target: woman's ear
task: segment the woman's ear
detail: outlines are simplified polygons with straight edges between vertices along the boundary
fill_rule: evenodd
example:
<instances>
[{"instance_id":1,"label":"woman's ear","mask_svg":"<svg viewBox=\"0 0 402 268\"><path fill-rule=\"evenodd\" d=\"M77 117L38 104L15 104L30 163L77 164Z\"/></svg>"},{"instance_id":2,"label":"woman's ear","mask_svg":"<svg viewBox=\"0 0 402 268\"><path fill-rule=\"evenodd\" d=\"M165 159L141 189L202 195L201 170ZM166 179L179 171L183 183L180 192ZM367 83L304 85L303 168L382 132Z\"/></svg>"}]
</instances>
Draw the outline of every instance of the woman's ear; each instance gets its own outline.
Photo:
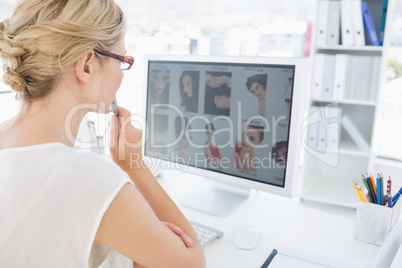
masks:
<instances>
[{"instance_id":1,"label":"woman's ear","mask_svg":"<svg viewBox=\"0 0 402 268\"><path fill-rule=\"evenodd\" d=\"M94 66L96 63L95 55L93 50L91 50L82 55L78 62L77 62L75 70L78 80L84 84L89 84L91 76L92 76L94 68Z\"/></svg>"}]
</instances>

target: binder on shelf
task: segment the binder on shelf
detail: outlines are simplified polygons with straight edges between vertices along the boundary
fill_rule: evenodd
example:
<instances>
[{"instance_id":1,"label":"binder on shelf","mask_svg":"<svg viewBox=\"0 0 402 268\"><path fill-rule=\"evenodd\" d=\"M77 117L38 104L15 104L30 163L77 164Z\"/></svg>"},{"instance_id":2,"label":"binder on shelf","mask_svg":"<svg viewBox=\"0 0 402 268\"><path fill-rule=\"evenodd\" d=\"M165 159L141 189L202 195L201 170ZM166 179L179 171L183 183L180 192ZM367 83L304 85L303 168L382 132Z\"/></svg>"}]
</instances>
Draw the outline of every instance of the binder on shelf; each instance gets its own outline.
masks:
<instances>
[{"instance_id":1,"label":"binder on shelf","mask_svg":"<svg viewBox=\"0 0 402 268\"><path fill-rule=\"evenodd\" d=\"M344 128L356 144L363 152L368 152L370 151L370 147L368 143L366 142L365 138L361 135L359 131L352 122L345 114L341 119L341 122Z\"/></svg>"},{"instance_id":2,"label":"binder on shelf","mask_svg":"<svg viewBox=\"0 0 402 268\"><path fill-rule=\"evenodd\" d=\"M369 99L370 101L374 101L377 99L379 84L379 76L381 64L381 57L379 56L374 56L373 59L373 64L371 64L371 66L373 70L371 73L374 74L371 76L370 89L370 95Z\"/></svg>"},{"instance_id":3,"label":"binder on shelf","mask_svg":"<svg viewBox=\"0 0 402 268\"><path fill-rule=\"evenodd\" d=\"M341 3L341 31L342 45L351 46L353 46L355 43L353 36L354 31L353 28L353 21L352 4L352 0L342 0Z\"/></svg>"},{"instance_id":4,"label":"binder on shelf","mask_svg":"<svg viewBox=\"0 0 402 268\"><path fill-rule=\"evenodd\" d=\"M362 5L362 11L364 24L366 28L368 35L372 45L375 46L380 46L380 42L378 38L378 37L372 17L368 6L367 1L362 1L361 7Z\"/></svg>"},{"instance_id":5,"label":"binder on shelf","mask_svg":"<svg viewBox=\"0 0 402 268\"><path fill-rule=\"evenodd\" d=\"M361 0L355 0L351 1L352 12L353 16L352 15L353 25L353 36L354 42L356 46L364 46L365 44L365 37L364 32L363 17L361 4Z\"/></svg>"},{"instance_id":6,"label":"binder on shelf","mask_svg":"<svg viewBox=\"0 0 402 268\"><path fill-rule=\"evenodd\" d=\"M321 117L318 128L317 144L317 148L319 152L325 153L326 151L328 139L328 133L326 120L326 116L325 107L319 107L320 119Z\"/></svg>"},{"instance_id":7,"label":"binder on shelf","mask_svg":"<svg viewBox=\"0 0 402 268\"><path fill-rule=\"evenodd\" d=\"M308 119L308 127L307 142L306 140L307 145L311 148L317 148L318 144L318 139L319 131L318 131L321 119L320 108L321 107L315 106L310 107L310 111Z\"/></svg>"},{"instance_id":8,"label":"binder on shelf","mask_svg":"<svg viewBox=\"0 0 402 268\"><path fill-rule=\"evenodd\" d=\"M335 105L331 104L326 106L311 106L308 119L308 126L307 139L306 144L311 148L324 152L328 149L337 149L339 144L339 134L340 136L339 120L341 111L337 104Z\"/></svg>"},{"instance_id":9,"label":"binder on shelf","mask_svg":"<svg viewBox=\"0 0 402 268\"><path fill-rule=\"evenodd\" d=\"M318 1L318 5L317 9L318 12L317 17L317 21L316 26L317 24L317 28L316 37L317 35L316 42L317 46L323 46L327 44L327 38L328 22L329 4L330 0L320 0L322 1Z\"/></svg>"},{"instance_id":10,"label":"binder on shelf","mask_svg":"<svg viewBox=\"0 0 402 268\"><path fill-rule=\"evenodd\" d=\"M359 87L359 93L357 97L360 100L369 101L370 99L370 93L372 85L370 83L369 85L370 76L377 76L378 74L370 72L370 68L372 65L373 61L373 57L371 56L361 56L360 67L360 78L362 82L361 87Z\"/></svg>"},{"instance_id":11,"label":"binder on shelf","mask_svg":"<svg viewBox=\"0 0 402 268\"><path fill-rule=\"evenodd\" d=\"M324 99L331 99L333 94L334 75L335 59L335 55L329 54L325 54L323 79L321 93L321 97Z\"/></svg>"},{"instance_id":12,"label":"binder on shelf","mask_svg":"<svg viewBox=\"0 0 402 268\"><path fill-rule=\"evenodd\" d=\"M318 149L322 149L324 152L328 149L337 149L339 144L339 136L340 132L339 123L339 107L332 104L319 108L321 108L321 120L319 129L318 142Z\"/></svg>"},{"instance_id":13,"label":"binder on shelf","mask_svg":"<svg viewBox=\"0 0 402 268\"><path fill-rule=\"evenodd\" d=\"M312 97L315 98L321 98L321 94L323 85L323 78L325 59L325 54L316 54L314 60L314 66L313 81L312 86L313 84Z\"/></svg>"},{"instance_id":14,"label":"binder on shelf","mask_svg":"<svg viewBox=\"0 0 402 268\"><path fill-rule=\"evenodd\" d=\"M323 54L319 53L315 55L314 64L314 68L312 88L312 98L320 100L344 100L375 101L378 84L380 63L380 56L357 55L339 54Z\"/></svg>"},{"instance_id":15,"label":"binder on shelf","mask_svg":"<svg viewBox=\"0 0 402 268\"><path fill-rule=\"evenodd\" d=\"M339 45L340 43L340 1L338 0L334 0L336 1L330 1L328 7L328 15L326 44L329 45Z\"/></svg>"},{"instance_id":16,"label":"binder on shelf","mask_svg":"<svg viewBox=\"0 0 402 268\"><path fill-rule=\"evenodd\" d=\"M377 93L380 65L381 60L380 56L351 55L346 55L346 65L345 84L344 90L341 95L344 99L366 101L375 101ZM337 58L335 65L334 94L332 98L341 99L337 97L338 92L337 83L340 80L337 67L338 61L343 61ZM335 56L338 57L339 53Z\"/></svg>"},{"instance_id":17,"label":"binder on shelf","mask_svg":"<svg viewBox=\"0 0 402 268\"><path fill-rule=\"evenodd\" d=\"M367 65L365 62L365 56L363 55L358 55L354 56L355 60L354 77L353 76L354 81L354 85L352 89L352 99L357 100L364 100L363 95L365 91L367 91L366 85L367 79L367 71L366 69Z\"/></svg>"},{"instance_id":18,"label":"binder on shelf","mask_svg":"<svg viewBox=\"0 0 402 268\"><path fill-rule=\"evenodd\" d=\"M341 111L339 107L337 106L333 107L329 106L325 107L325 111L327 120L331 119L332 121L331 122L327 124L327 133L328 131L327 138L327 148L332 149L338 149L339 147L340 128L339 125Z\"/></svg>"},{"instance_id":19,"label":"binder on shelf","mask_svg":"<svg viewBox=\"0 0 402 268\"><path fill-rule=\"evenodd\" d=\"M383 45L384 35L386 19L388 3L388 0L383 0L382 17L381 21L380 36L380 43L381 47Z\"/></svg>"},{"instance_id":20,"label":"binder on shelf","mask_svg":"<svg viewBox=\"0 0 402 268\"><path fill-rule=\"evenodd\" d=\"M346 85L346 80L348 60L348 56L345 54L336 54L335 57L335 66L334 77L333 94L332 98L336 100L340 100L344 98L345 87Z\"/></svg>"},{"instance_id":21,"label":"binder on shelf","mask_svg":"<svg viewBox=\"0 0 402 268\"><path fill-rule=\"evenodd\" d=\"M358 69L358 62L359 56L355 55L350 55L349 58L349 67L351 71L347 73L347 99L353 100L351 99L356 99L356 89L357 81L356 83L357 78L357 74L356 70Z\"/></svg>"}]
</instances>

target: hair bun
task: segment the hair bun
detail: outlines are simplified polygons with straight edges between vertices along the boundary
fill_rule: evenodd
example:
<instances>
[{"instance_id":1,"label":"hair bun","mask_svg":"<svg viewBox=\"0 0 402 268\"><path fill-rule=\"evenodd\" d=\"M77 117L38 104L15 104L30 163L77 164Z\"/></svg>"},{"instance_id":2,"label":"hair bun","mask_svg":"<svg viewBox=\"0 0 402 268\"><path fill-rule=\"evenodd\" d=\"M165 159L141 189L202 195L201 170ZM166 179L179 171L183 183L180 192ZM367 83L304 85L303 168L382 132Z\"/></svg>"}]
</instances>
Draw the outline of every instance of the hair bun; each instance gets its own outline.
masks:
<instances>
[{"instance_id":1,"label":"hair bun","mask_svg":"<svg viewBox=\"0 0 402 268\"><path fill-rule=\"evenodd\" d=\"M4 20L0 22L0 35L3 35L4 30L6 27L6 23L8 26L9 19L4 19Z\"/></svg>"},{"instance_id":2,"label":"hair bun","mask_svg":"<svg viewBox=\"0 0 402 268\"><path fill-rule=\"evenodd\" d=\"M5 24L6 20L0 22L0 58L3 58L3 53L4 53L6 40L4 31L5 31L6 26Z\"/></svg>"},{"instance_id":3,"label":"hair bun","mask_svg":"<svg viewBox=\"0 0 402 268\"><path fill-rule=\"evenodd\" d=\"M1 21L0 24L0 34L2 35L4 31L5 26L4 21Z\"/></svg>"},{"instance_id":4,"label":"hair bun","mask_svg":"<svg viewBox=\"0 0 402 268\"><path fill-rule=\"evenodd\" d=\"M4 73L3 80L4 78L4 83L10 86L15 92L19 93L23 93L25 92L26 84L25 79L17 72L8 68L4 68Z\"/></svg>"},{"instance_id":5,"label":"hair bun","mask_svg":"<svg viewBox=\"0 0 402 268\"><path fill-rule=\"evenodd\" d=\"M0 21L0 57L2 61L4 73L3 81L19 94L19 98L25 100L33 100L42 98L51 92L55 87L60 78L68 70L86 53L92 49L96 48L108 51L116 46L124 38L125 23L123 12L113 0L89 0L85 1L75 0L57 0L53 1L43 0L24 0L17 3L10 18Z\"/></svg>"},{"instance_id":6,"label":"hair bun","mask_svg":"<svg viewBox=\"0 0 402 268\"><path fill-rule=\"evenodd\" d=\"M3 77L4 83L10 86L15 92L20 93L24 93L26 84L25 80L18 71L20 67L22 60L22 55L26 54L25 50L19 47L14 47L12 43L12 39L9 37L7 32L9 19L0 22L0 58L4 60L3 65Z\"/></svg>"},{"instance_id":7,"label":"hair bun","mask_svg":"<svg viewBox=\"0 0 402 268\"><path fill-rule=\"evenodd\" d=\"M18 57L23 55L27 53L26 52L23 48L18 47L13 44L12 39L7 32L8 29L9 19L6 19L1 22L0 23L0 52L1 57L7 59L8 57L12 58L13 57Z\"/></svg>"}]
</instances>

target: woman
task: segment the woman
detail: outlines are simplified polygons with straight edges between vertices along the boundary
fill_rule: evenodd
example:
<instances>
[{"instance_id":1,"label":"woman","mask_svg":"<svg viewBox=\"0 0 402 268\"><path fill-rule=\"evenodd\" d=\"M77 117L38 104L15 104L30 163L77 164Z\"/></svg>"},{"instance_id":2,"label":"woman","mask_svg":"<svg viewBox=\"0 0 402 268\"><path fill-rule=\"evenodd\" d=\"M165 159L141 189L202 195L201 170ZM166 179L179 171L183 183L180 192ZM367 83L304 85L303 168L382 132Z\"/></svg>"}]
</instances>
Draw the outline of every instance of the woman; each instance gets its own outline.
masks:
<instances>
[{"instance_id":1,"label":"woman","mask_svg":"<svg viewBox=\"0 0 402 268\"><path fill-rule=\"evenodd\" d=\"M124 76L122 69L130 69L134 59L125 55L124 38L125 20L121 10L112 0L24 0L17 3L10 19L0 22L0 55L4 69L4 80L16 93L22 104L20 114L0 125L0 267L99 267L132 267L134 262L135 266L158 267L205 267L205 260L196 233L180 211L160 186L142 160L142 146L132 146L141 144L141 131L130 124L130 112L124 108L118 107L118 117L113 115L111 125L111 156L114 163L93 153L76 153L72 149L82 117L89 111L108 112L107 107L111 104Z\"/></svg>"},{"instance_id":2,"label":"woman","mask_svg":"<svg viewBox=\"0 0 402 268\"><path fill-rule=\"evenodd\" d=\"M264 138L264 127L260 126L250 125L246 125L241 138L241 141L237 141L235 147L235 168L249 171L256 172L257 170L256 160L254 151L254 147L261 144Z\"/></svg>"},{"instance_id":3,"label":"woman","mask_svg":"<svg viewBox=\"0 0 402 268\"><path fill-rule=\"evenodd\" d=\"M189 124L189 119L186 117L179 116L175 117L175 127L176 143L174 147L175 152L174 153L175 155L173 161L176 161L177 163L186 164L190 160L190 156L187 152L190 146L189 141L191 138L191 127Z\"/></svg>"},{"instance_id":4,"label":"woman","mask_svg":"<svg viewBox=\"0 0 402 268\"><path fill-rule=\"evenodd\" d=\"M214 138L215 128L213 124L209 123L205 125L205 126L207 137L207 141L204 145L204 152L206 159L207 163L209 163L211 167L220 168L220 165L222 157L219 148L215 142Z\"/></svg>"},{"instance_id":5,"label":"woman","mask_svg":"<svg viewBox=\"0 0 402 268\"><path fill-rule=\"evenodd\" d=\"M162 69L160 70L152 70L151 72L150 99L150 103L153 104L168 104L170 80L170 72L167 70Z\"/></svg>"},{"instance_id":6,"label":"woman","mask_svg":"<svg viewBox=\"0 0 402 268\"><path fill-rule=\"evenodd\" d=\"M206 72L205 77L205 91L204 114L230 116L231 87L231 72Z\"/></svg>"},{"instance_id":7,"label":"woman","mask_svg":"<svg viewBox=\"0 0 402 268\"><path fill-rule=\"evenodd\" d=\"M291 101L291 94L293 86L293 78L291 77L288 78L288 83L285 87L285 90L283 95L282 98L286 100L285 101L287 106L287 115L288 117L290 113Z\"/></svg>"},{"instance_id":8,"label":"woman","mask_svg":"<svg viewBox=\"0 0 402 268\"><path fill-rule=\"evenodd\" d=\"M286 163L287 153L287 141L279 141L274 144L272 148L272 155L274 159L277 163L281 165L281 167L285 167Z\"/></svg>"},{"instance_id":9,"label":"woman","mask_svg":"<svg viewBox=\"0 0 402 268\"><path fill-rule=\"evenodd\" d=\"M183 71L180 78L179 84L181 103L179 107L183 112L198 112L198 97L199 79L199 75L200 75L198 71Z\"/></svg>"},{"instance_id":10,"label":"woman","mask_svg":"<svg viewBox=\"0 0 402 268\"><path fill-rule=\"evenodd\" d=\"M247 88L251 94L258 98L259 106L258 111L261 116L265 117L266 99L266 94L267 78L268 74L259 74L251 76L247 79L246 84Z\"/></svg>"}]
</instances>

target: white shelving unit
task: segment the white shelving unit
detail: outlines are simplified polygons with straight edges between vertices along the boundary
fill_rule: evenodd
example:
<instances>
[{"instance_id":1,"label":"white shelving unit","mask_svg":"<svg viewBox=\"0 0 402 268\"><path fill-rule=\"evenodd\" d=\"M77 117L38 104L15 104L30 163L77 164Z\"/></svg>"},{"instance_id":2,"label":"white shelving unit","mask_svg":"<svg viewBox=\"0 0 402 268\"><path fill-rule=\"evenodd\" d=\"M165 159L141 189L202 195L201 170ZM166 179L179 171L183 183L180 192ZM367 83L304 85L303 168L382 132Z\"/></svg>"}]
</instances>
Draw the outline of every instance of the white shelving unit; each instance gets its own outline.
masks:
<instances>
[{"instance_id":1,"label":"white shelving unit","mask_svg":"<svg viewBox=\"0 0 402 268\"><path fill-rule=\"evenodd\" d=\"M380 57L381 64L378 73L371 74L378 76L378 83L374 88L373 95L370 100L357 98L351 99L343 98L338 100L322 98L311 98L310 102L310 106L326 106L332 103L336 102L341 112L339 119L339 144L338 148L324 151L325 155L333 159L337 159L337 165L325 163L318 154L314 155L308 152L305 153L302 186L299 193L302 200L309 200L322 202L345 207L355 208L357 204L358 199L353 187L353 181L359 182L360 186L364 187L361 175L370 172L375 172L379 165L384 165L390 163L385 160L378 162L372 150L366 151L362 151L350 136L341 123L340 118L346 115L357 129L361 135L370 146L373 144L374 134L379 102L379 94L385 75L387 64L387 59L386 55L387 45L386 41L387 35L387 29L385 29L385 35L383 46L342 46L344 45L319 46L315 47L316 39L316 31L313 26L312 68L313 68L311 79L313 81L315 56L319 54L335 55L337 54L358 55L372 57ZM389 19L394 0L389 0L386 27ZM371 0L367 1L379 3L382 7L382 1L376 0ZM369 10L372 12L382 12L382 9L378 10ZM349 89L346 86L345 93ZM313 88L313 82L310 87ZM319 15L317 11L317 19Z\"/></svg>"}]
</instances>

